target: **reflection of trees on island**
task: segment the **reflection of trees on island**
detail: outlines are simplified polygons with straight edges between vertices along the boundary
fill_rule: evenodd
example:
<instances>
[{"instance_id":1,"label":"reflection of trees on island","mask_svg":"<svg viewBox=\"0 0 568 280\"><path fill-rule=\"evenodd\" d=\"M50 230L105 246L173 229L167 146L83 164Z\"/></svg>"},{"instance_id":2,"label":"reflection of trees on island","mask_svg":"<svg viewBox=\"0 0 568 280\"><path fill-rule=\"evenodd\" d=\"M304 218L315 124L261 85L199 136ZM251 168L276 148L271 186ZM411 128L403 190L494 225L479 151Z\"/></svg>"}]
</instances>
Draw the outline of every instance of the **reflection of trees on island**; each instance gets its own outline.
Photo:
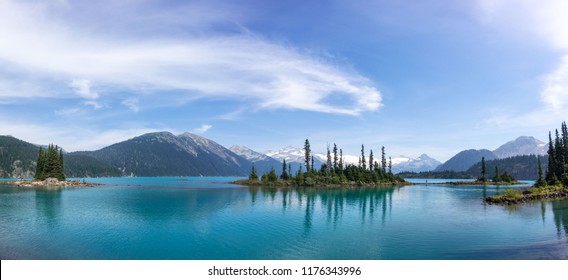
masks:
<instances>
[{"instance_id":1,"label":"reflection of trees on island","mask_svg":"<svg viewBox=\"0 0 568 280\"><path fill-rule=\"evenodd\" d=\"M331 224L335 227L343 215L345 208L358 209L362 221L373 221L379 216L383 224L389 212L392 211L392 197L395 187L370 188L352 189L327 189L305 188L284 188L280 190L273 187L267 187L265 188L260 188L265 198L275 201L281 198L281 205L284 212L291 207L300 207L304 213L304 231L309 232L314 223L314 214L320 210L326 214L326 220L327 224ZM256 197L252 196L251 198L254 203ZM251 190L251 194L256 193Z\"/></svg>"},{"instance_id":2,"label":"reflection of trees on island","mask_svg":"<svg viewBox=\"0 0 568 280\"><path fill-rule=\"evenodd\" d=\"M58 218L61 214L61 208L62 188L54 188L50 189L47 187L44 188L37 188L35 191L35 196L36 210L45 220L50 225L54 222L58 220Z\"/></svg>"},{"instance_id":3,"label":"reflection of trees on island","mask_svg":"<svg viewBox=\"0 0 568 280\"><path fill-rule=\"evenodd\" d=\"M561 238L562 232L563 231L565 236L568 237L568 200L557 200L555 201L551 201L553 216L554 214L554 222L556 226L558 238Z\"/></svg>"}]
</instances>

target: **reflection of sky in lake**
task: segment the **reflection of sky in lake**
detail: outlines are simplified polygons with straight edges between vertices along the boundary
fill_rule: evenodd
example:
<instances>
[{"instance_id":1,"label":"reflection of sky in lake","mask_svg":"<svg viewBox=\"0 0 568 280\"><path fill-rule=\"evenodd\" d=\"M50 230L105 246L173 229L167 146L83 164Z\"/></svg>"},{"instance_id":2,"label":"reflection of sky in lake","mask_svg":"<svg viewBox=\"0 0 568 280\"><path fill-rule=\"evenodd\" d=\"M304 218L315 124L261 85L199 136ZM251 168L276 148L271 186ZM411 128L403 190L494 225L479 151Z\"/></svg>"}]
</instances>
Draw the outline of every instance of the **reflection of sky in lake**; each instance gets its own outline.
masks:
<instances>
[{"instance_id":1,"label":"reflection of sky in lake","mask_svg":"<svg viewBox=\"0 0 568 280\"><path fill-rule=\"evenodd\" d=\"M174 178L148 179L138 178L107 179L108 185L102 187L58 190L26 189L4 186L0 186L0 216L2 223L0 234L0 254L2 258L97 259L458 259L561 258L568 239L568 201L549 201L510 207L484 205L481 198L503 191L504 187L486 186L420 185L401 187L319 190L308 188L250 188L226 184L227 179L212 178L185 180ZM158 186L161 179L164 186Z\"/></svg>"}]
</instances>

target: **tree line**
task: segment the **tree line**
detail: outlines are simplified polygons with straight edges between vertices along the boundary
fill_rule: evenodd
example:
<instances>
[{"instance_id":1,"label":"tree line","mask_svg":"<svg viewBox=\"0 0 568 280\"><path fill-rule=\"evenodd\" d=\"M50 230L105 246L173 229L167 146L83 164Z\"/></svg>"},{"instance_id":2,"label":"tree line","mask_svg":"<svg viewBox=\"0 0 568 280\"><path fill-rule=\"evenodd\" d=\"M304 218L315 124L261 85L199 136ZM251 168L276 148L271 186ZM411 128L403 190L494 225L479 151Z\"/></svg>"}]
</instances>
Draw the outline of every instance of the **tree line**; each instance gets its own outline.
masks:
<instances>
[{"instance_id":1,"label":"tree line","mask_svg":"<svg viewBox=\"0 0 568 280\"><path fill-rule=\"evenodd\" d=\"M548 155L548 164L545 177L543 179L543 170L539 163L539 178L536 184L537 186L554 185L559 185L568 186L568 129L565 121L561 123L561 130L560 134L557 128L555 131L555 137L553 142L552 138L552 134L549 130L549 145L547 153Z\"/></svg>"},{"instance_id":2,"label":"tree line","mask_svg":"<svg viewBox=\"0 0 568 280\"><path fill-rule=\"evenodd\" d=\"M36 171L34 179L39 180L44 180L48 178L55 178L61 181L65 181L64 168L64 162L63 153L62 149L57 146L50 144L45 152L41 146L39 150L37 162Z\"/></svg>"},{"instance_id":3,"label":"tree line","mask_svg":"<svg viewBox=\"0 0 568 280\"><path fill-rule=\"evenodd\" d=\"M291 165L284 159L282 163L282 172L279 178L273 168L268 172L259 177L253 165L249 177L249 181L260 181L264 184L271 185L279 183L284 183L288 185L305 186L328 185L349 185L356 184L365 185L388 184L399 183L404 182L404 179L392 173L392 161L389 156L388 164L384 146L381 149L381 156L380 160L375 158L371 149L367 158L365 155L365 147L361 144L361 154L357 165L345 163L342 150L334 143L333 148L327 147L327 159L325 163L321 165L320 169L316 170L314 163L314 156L312 152L309 140L306 139L304 145L304 163L300 165L298 170L294 172L291 169Z\"/></svg>"}]
</instances>

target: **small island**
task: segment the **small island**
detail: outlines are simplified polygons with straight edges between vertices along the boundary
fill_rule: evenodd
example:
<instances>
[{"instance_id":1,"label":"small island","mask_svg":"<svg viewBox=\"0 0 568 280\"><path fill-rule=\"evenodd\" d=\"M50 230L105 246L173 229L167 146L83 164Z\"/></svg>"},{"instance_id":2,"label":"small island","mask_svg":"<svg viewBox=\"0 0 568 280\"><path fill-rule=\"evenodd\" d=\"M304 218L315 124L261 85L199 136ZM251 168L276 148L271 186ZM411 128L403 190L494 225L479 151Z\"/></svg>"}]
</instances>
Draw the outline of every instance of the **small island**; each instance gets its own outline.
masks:
<instances>
[{"instance_id":1,"label":"small island","mask_svg":"<svg viewBox=\"0 0 568 280\"><path fill-rule=\"evenodd\" d=\"M521 182L517 181L514 177L510 175L506 172L500 173L498 166L495 166L495 175L490 179L487 178L486 173L486 168L485 159L486 158L482 157L481 162L481 177L480 177L474 181L464 181L448 182L443 184L464 185L509 185L524 184Z\"/></svg>"},{"instance_id":2,"label":"small island","mask_svg":"<svg viewBox=\"0 0 568 280\"><path fill-rule=\"evenodd\" d=\"M555 139L553 142L551 132L549 132L548 158L548 164L545 177L543 177L543 171L540 156L538 159L538 179L534 186L521 190L507 189L504 193L494 196L485 198L484 202L489 204L510 205L545 199L553 199L568 198L568 128L564 121L561 127L561 137L557 129L555 133Z\"/></svg>"},{"instance_id":3,"label":"small island","mask_svg":"<svg viewBox=\"0 0 568 280\"><path fill-rule=\"evenodd\" d=\"M259 177L256 171L253 163L251 171L248 179L239 180L232 183L243 185L252 186L295 187L328 187L342 188L390 186L399 186L412 184L400 177L392 173L392 161L389 156L388 165L384 145L381 150L382 152L380 163L376 161L372 150L370 150L368 160L365 154L365 147L361 144L361 154L358 165L350 164L345 164L342 149L338 149L336 144L333 145L333 149L327 148L327 160L318 171L314 166L314 157L311 151L309 140L306 138L304 146L304 162L294 174L291 170L291 166L284 159L282 163L282 171L279 177L273 168L268 172ZM303 165L306 169L305 173L303 170Z\"/></svg>"},{"instance_id":4,"label":"small island","mask_svg":"<svg viewBox=\"0 0 568 280\"><path fill-rule=\"evenodd\" d=\"M39 149L35 175L33 180L26 180L22 179L13 181L8 181L5 183L23 187L52 187L56 188L73 187L79 187L83 186L90 187L101 185L96 183L89 183L84 181L74 180L66 180L64 173L64 161L63 150L57 146L50 144L45 151L40 147Z\"/></svg>"}]
</instances>

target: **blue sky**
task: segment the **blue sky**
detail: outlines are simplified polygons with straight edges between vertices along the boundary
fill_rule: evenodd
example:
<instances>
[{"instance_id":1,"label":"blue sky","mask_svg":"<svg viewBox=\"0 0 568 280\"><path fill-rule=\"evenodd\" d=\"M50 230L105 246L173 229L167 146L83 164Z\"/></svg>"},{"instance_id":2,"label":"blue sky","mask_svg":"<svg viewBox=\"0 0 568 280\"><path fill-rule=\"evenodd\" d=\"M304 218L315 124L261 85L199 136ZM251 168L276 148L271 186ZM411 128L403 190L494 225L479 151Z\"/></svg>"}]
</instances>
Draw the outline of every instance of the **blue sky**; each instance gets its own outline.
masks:
<instances>
[{"instance_id":1,"label":"blue sky","mask_svg":"<svg viewBox=\"0 0 568 280\"><path fill-rule=\"evenodd\" d=\"M378 151L384 144L389 154L416 157L425 152L442 162L465 148L494 148L523 134L542 139L568 117L568 24L566 1L500 0L453 1L381 1L373 0L299 1L70 1L22 1L0 0L0 135L11 135L33 143L56 143L71 151L96 149L152 131L193 132L209 138L227 147L237 143L259 151L278 149L288 145L301 147L304 139L309 138L315 151L324 151L328 143L337 143L346 153L358 155L361 144Z\"/></svg>"}]
</instances>

